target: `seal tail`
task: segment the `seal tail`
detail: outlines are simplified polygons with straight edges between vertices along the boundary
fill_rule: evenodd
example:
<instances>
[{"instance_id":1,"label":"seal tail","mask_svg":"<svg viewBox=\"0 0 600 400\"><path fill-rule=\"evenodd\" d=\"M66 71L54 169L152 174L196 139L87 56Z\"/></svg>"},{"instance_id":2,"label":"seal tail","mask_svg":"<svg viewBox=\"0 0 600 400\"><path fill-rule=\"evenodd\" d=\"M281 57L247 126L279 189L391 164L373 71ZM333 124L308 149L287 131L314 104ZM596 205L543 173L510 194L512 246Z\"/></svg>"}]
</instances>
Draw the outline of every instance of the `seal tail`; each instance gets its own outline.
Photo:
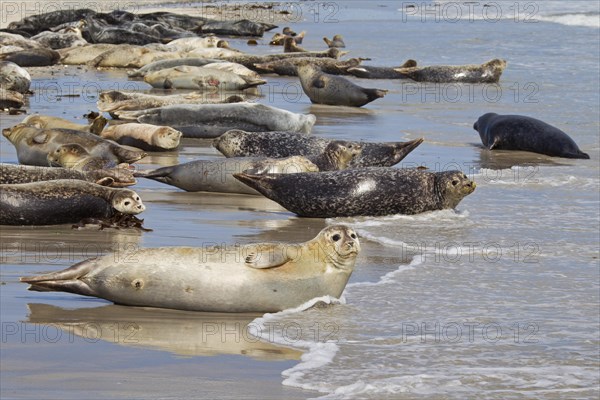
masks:
<instances>
[{"instance_id":1,"label":"seal tail","mask_svg":"<svg viewBox=\"0 0 600 400\"><path fill-rule=\"evenodd\" d=\"M394 153L394 165L402 160L425 140L422 138L418 139L414 140L397 144Z\"/></svg>"},{"instance_id":2,"label":"seal tail","mask_svg":"<svg viewBox=\"0 0 600 400\"><path fill-rule=\"evenodd\" d=\"M118 158L120 163L126 163L130 164L140 160L147 156L147 153L140 151L135 151L127 149L123 147L118 146L114 146L114 155Z\"/></svg>"},{"instance_id":3,"label":"seal tail","mask_svg":"<svg viewBox=\"0 0 600 400\"><path fill-rule=\"evenodd\" d=\"M242 89L246 89L254 87L268 83L267 82L267 81L262 79L258 79L250 77L245 76L241 76L241 77L246 83L246 85Z\"/></svg>"},{"instance_id":4,"label":"seal tail","mask_svg":"<svg viewBox=\"0 0 600 400\"><path fill-rule=\"evenodd\" d=\"M251 188L268 197L268 195L271 191L273 184L271 174L256 174L250 173L250 170L245 172L233 174L234 177Z\"/></svg>"},{"instance_id":5,"label":"seal tail","mask_svg":"<svg viewBox=\"0 0 600 400\"><path fill-rule=\"evenodd\" d=\"M366 94L369 101L370 102L383 97L387 94L388 90L376 89L363 89L363 92Z\"/></svg>"},{"instance_id":6,"label":"seal tail","mask_svg":"<svg viewBox=\"0 0 600 400\"><path fill-rule=\"evenodd\" d=\"M165 167L154 170L142 171L138 171L134 172L134 177L139 177L153 180L164 183L168 183L168 177L173 171L173 167Z\"/></svg>"},{"instance_id":7,"label":"seal tail","mask_svg":"<svg viewBox=\"0 0 600 400\"><path fill-rule=\"evenodd\" d=\"M94 291L84 282L80 278L91 272L96 267L95 258L78 263L66 269L48 274L29 277L21 277L19 281L30 284L29 290L45 292L50 291L59 291L72 293L89 296L95 296Z\"/></svg>"}]
</instances>

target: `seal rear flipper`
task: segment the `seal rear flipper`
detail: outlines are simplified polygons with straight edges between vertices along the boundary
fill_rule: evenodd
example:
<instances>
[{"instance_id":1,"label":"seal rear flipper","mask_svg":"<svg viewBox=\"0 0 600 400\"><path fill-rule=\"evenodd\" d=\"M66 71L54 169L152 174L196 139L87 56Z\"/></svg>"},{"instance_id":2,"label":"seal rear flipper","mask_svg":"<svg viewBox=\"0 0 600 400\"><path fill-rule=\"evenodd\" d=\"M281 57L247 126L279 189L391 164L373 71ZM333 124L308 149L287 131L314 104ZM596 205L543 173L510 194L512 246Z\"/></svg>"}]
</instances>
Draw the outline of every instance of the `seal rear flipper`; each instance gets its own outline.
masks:
<instances>
[{"instance_id":1,"label":"seal rear flipper","mask_svg":"<svg viewBox=\"0 0 600 400\"><path fill-rule=\"evenodd\" d=\"M48 274L28 277L21 277L19 281L31 284L39 284L48 281L63 281L76 280L84 276L90 272L96 267L95 258L80 262L66 269Z\"/></svg>"},{"instance_id":2,"label":"seal rear flipper","mask_svg":"<svg viewBox=\"0 0 600 400\"><path fill-rule=\"evenodd\" d=\"M129 163L133 163L142 159L147 156L147 153L140 151L135 151L131 150L115 145L113 148L113 153L119 160L119 162Z\"/></svg>"},{"instance_id":3,"label":"seal rear flipper","mask_svg":"<svg viewBox=\"0 0 600 400\"><path fill-rule=\"evenodd\" d=\"M90 132L99 136L108 122L108 120L101 115L94 119L94 120L92 124L89 129Z\"/></svg>"},{"instance_id":4,"label":"seal rear flipper","mask_svg":"<svg viewBox=\"0 0 600 400\"><path fill-rule=\"evenodd\" d=\"M154 170L144 171L138 171L134 172L134 177L140 177L150 179L164 183L168 183L168 179L169 175L173 172L173 167L165 167Z\"/></svg>"},{"instance_id":5,"label":"seal rear flipper","mask_svg":"<svg viewBox=\"0 0 600 400\"><path fill-rule=\"evenodd\" d=\"M384 97L387 94L388 90L378 89L363 89L364 93L366 94L369 101L369 102L374 100L380 98Z\"/></svg>"},{"instance_id":6,"label":"seal rear flipper","mask_svg":"<svg viewBox=\"0 0 600 400\"><path fill-rule=\"evenodd\" d=\"M82 281L78 280L71 280L69 281L47 281L36 283L31 284L28 290L34 291L45 292L55 291L60 292L65 292L88 296L93 296L98 297L95 293L87 284Z\"/></svg>"},{"instance_id":7,"label":"seal rear flipper","mask_svg":"<svg viewBox=\"0 0 600 400\"><path fill-rule=\"evenodd\" d=\"M417 61L412 59L409 59L402 65L396 68L412 68L417 67Z\"/></svg>"},{"instance_id":8,"label":"seal rear flipper","mask_svg":"<svg viewBox=\"0 0 600 400\"><path fill-rule=\"evenodd\" d=\"M103 177L103 178L96 180L95 183L102 186L106 186L108 187L114 184L115 183L115 179L111 177Z\"/></svg>"},{"instance_id":9,"label":"seal rear flipper","mask_svg":"<svg viewBox=\"0 0 600 400\"><path fill-rule=\"evenodd\" d=\"M396 147L394 151L394 156L393 160L395 164L402 160L417 147L424 141L423 137L418 139L402 143L399 143Z\"/></svg>"},{"instance_id":10,"label":"seal rear flipper","mask_svg":"<svg viewBox=\"0 0 600 400\"><path fill-rule=\"evenodd\" d=\"M242 88L245 89L250 88L265 84L267 83L267 81L262 79L258 79L250 77L240 75L240 76L246 83L246 85Z\"/></svg>"}]
</instances>

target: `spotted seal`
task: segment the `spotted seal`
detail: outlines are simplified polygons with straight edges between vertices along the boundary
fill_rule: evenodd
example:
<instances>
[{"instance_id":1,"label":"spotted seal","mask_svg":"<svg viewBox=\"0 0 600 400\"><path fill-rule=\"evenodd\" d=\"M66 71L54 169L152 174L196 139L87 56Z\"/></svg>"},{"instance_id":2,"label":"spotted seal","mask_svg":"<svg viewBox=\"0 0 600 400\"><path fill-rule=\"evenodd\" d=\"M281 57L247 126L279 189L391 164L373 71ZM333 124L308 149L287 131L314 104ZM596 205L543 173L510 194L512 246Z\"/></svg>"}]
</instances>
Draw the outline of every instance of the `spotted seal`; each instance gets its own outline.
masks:
<instances>
[{"instance_id":1,"label":"spotted seal","mask_svg":"<svg viewBox=\"0 0 600 400\"><path fill-rule=\"evenodd\" d=\"M73 179L82 180L95 183L103 186L120 187L124 187L133 185L137 183L131 170L123 168L118 168L88 171L83 172L65 168L19 165L0 163L0 184L14 184L65 179Z\"/></svg>"},{"instance_id":2,"label":"spotted seal","mask_svg":"<svg viewBox=\"0 0 600 400\"><path fill-rule=\"evenodd\" d=\"M138 214L144 211L145 207L137 193L128 189L111 188L80 180L67 179L18 184L8 184L0 186L0 225L51 225L73 223L78 222L84 218L107 218L113 215L116 211L128 214Z\"/></svg>"},{"instance_id":3,"label":"spotted seal","mask_svg":"<svg viewBox=\"0 0 600 400\"><path fill-rule=\"evenodd\" d=\"M416 67L404 68L396 68L395 71L412 79L418 82L447 83L497 83L507 65L505 60L495 59L480 65L441 66Z\"/></svg>"},{"instance_id":4,"label":"spotted seal","mask_svg":"<svg viewBox=\"0 0 600 400\"><path fill-rule=\"evenodd\" d=\"M348 74L348 70L359 66L363 59L359 58L353 58L343 61L329 58L301 57L273 61L268 63L259 64L255 64L255 69L261 72L270 73L275 73L284 76L298 76L296 65L302 62L308 61L314 66L320 68L321 71L329 74L340 75Z\"/></svg>"},{"instance_id":5,"label":"spotted seal","mask_svg":"<svg viewBox=\"0 0 600 400\"><path fill-rule=\"evenodd\" d=\"M60 54L54 50L43 48L36 48L34 49L27 49L10 53L0 54L0 60L12 62L22 67L34 67L55 65L60 59Z\"/></svg>"},{"instance_id":6,"label":"spotted seal","mask_svg":"<svg viewBox=\"0 0 600 400\"><path fill-rule=\"evenodd\" d=\"M287 132L246 132L242 130L231 130L213 141L213 146L227 157L268 157L277 158L298 155L309 157L318 157L333 140L313 136ZM398 163L423 142L423 138L406 142L391 142L385 143L363 142L346 142L361 147L361 153L349 163L350 167L392 166Z\"/></svg>"},{"instance_id":7,"label":"spotted seal","mask_svg":"<svg viewBox=\"0 0 600 400\"><path fill-rule=\"evenodd\" d=\"M363 79L411 79L409 76L398 71L402 69L417 67L417 63L415 60L409 59L402 65L398 67L384 67L363 65L351 67L346 70L347 73Z\"/></svg>"},{"instance_id":8,"label":"spotted seal","mask_svg":"<svg viewBox=\"0 0 600 400\"><path fill-rule=\"evenodd\" d=\"M5 90L18 92L24 94L28 92L31 84L31 76L26 70L14 63L5 61L0 61L0 86Z\"/></svg>"},{"instance_id":9,"label":"spotted seal","mask_svg":"<svg viewBox=\"0 0 600 400\"><path fill-rule=\"evenodd\" d=\"M365 168L339 171L321 172L317 174L303 173L286 175L268 174L256 175L247 173L233 174L238 179L300 217L321 218L365 216L380 216L396 214L416 214L430 211L455 208L463 198L474 191L475 183L470 180L460 171L454 171L435 173L414 169L378 168Z\"/></svg>"},{"instance_id":10,"label":"spotted seal","mask_svg":"<svg viewBox=\"0 0 600 400\"><path fill-rule=\"evenodd\" d=\"M69 120L58 117L34 114L25 118L21 123L41 129L66 129L92 133L96 134L100 134L108 121L104 117L100 115L93 120L91 124L84 125L75 123Z\"/></svg>"},{"instance_id":11,"label":"spotted seal","mask_svg":"<svg viewBox=\"0 0 600 400\"><path fill-rule=\"evenodd\" d=\"M155 307L197 311L226 312L274 312L298 306L313 298L327 295L337 297L341 295L353 270L360 246L355 230L342 225L334 225L324 229L312 240L302 243L258 243L231 248L219 247L190 248L178 247L137 249L134 261L126 257L105 256L84 261L64 270L44 275L20 278L22 282L31 284L30 290L47 291L61 291L102 298L123 305Z\"/></svg>"},{"instance_id":12,"label":"spotted seal","mask_svg":"<svg viewBox=\"0 0 600 400\"><path fill-rule=\"evenodd\" d=\"M304 92L308 96L312 103L321 104L360 107L377 99L385 96L387 90L364 88L357 85L343 77L324 73L321 69L313 65L308 61L303 61L296 65L298 75Z\"/></svg>"},{"instance_id":13,"label":"spotted seal","mask_svg":"<svg viewBox=\"0 0 600 400\"><path fill-rule=\"evenodd\" d=\"M266 80L248 77L220 69L204 67L183 66L179 66L149 73L145 75L144 81L155 88L168 89L185 89L200 90L229 91L242 90L266 84Z\"/></svg>"},{"instance_id":14,"label":"spotted seal","mask_svg":"<svg viewBox=\"0 0 600 400\"><path fill-rule=\"evenodd\" d=\"M516 150L527 151L557 157L580 159L590 159L589 155L581 151L573 139L560 129L534 118L520 115L501 115L494 113L487 113L480 117L473 127L479 134L483 145L490 150Z\"/></svg>"},{"instance_id":15,"label":"spotted seal","mask_svg":"<svg viewBox=\"0 0 600 400\"><path fill-rule=\"evenodd\" d=\"M25 101L24 95L18 92L4 89L0 87L0 109L20 108L24 105Z\"/></svg>"},{"instance_id":16,"label":"spotted seal","mask_svg":"<svg viewBox=\"0 0 600 400\"><path fill-rule=\"evenodd\" d=\"M344 48L346 47L344 42L343 39L342 35L338 34L337 34L333 36L332 40L330 40L326 37L323 37L323 41L326 43L329 48Z\"/></svg>"},{"instance_id":17,"label":"spotted seal","mask_svg":"<svg viewBox=\"0 0 600 400\"><path fill-rule=\"evenodd\" d=\"M18 124L2 131L3 135L15 146L19 162L28 165L48 166L47 156L61 146L67 144L79 144L93 156L102 158L115 163L132 163L145 157L146 153L127 149L119 145L101 138L91 133L62 129L41 129L23 124Z\"/></svg>"},{"instance_id":18,"label":"spotted seal","mask_svg":"<svg viewBox=\"0 0 600 400\"><path fill-rule=\"evenodd\" d=\"M47 155L48 165L53 166L57 166L84 172L116 167L115 161L96 156L93 156L82 146L78 144L65 144L58 147Z\"/></svg>"}]
</instances>

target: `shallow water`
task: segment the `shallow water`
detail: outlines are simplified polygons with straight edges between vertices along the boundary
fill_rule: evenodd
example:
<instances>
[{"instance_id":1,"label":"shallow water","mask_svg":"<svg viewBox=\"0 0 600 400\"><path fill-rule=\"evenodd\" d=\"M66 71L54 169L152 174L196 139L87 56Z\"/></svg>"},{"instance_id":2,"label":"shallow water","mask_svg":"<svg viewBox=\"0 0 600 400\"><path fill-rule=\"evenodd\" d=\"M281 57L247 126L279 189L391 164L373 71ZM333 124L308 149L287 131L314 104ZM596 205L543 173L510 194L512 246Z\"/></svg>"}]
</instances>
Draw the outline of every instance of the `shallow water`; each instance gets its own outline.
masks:
<instances>
[{"instance_id":1,"label":"shallow water","mask_svg":"<svg viewBox=\"0 0 600 400\"><path fill-rule=\"evenodd\" d=\"M473 17L454 20L453 7L469 10L464 3L445 2L438 8L427 9L429 2L352 2L335 3L327 9L314 3L300 4L303 22L296 13L289 21L295 31L308 30L303 48L323 49L322 37L342 33L351 56L370 57L373 65L399 65L411 57L422 65L480 63L500 57L509 61L499 85L435 85L393 81L356 79L361 85L391 90L386 97L357 110L313 105L300 93L296 78L269 77L260 102L298 112L313 112L318 118L312 133L328 137L380 141L427 139L399 167L421 165L437 171L459 168L477 182L477 190L460 203L457 210L406 216L320 220L296 218L271 201L256 197L190 193L142 179L136 187L148 208L142 216L153 232L71 230L67 227L2 228L1 314L2 322L2 397L40 397L41 388L52 388L55 398L80 393L77 378L94 379L97 396L122 397L145 388L144 397L181 397L199 390L187 376L219 381L223 376L253 374L279 390L233 386L230 392L217 384L209 397L221 397L430 398L594 398L598 396L599 297L600 189L599 169L600 143L599 27L593 25L599 10L594 2L499 2L504 18L490 19L479 3L472 3ZM80 260L112 250L127 252L139 247L310 240L325 225L346 222L359 231L363 249L341 305L280 313L247 323L269 343L259 347L243 330L238 334L245 347L226 336L216 348L217 362L203 354L204 336L223 321L216 317L204 324L200 314L181 327L179 316L145 310L136 316L104 301L63 294L27 292L17 277L66 267ZM481 148L473 123L485 112L527 114L564 129L592 159L570 160L518 152L490 152ZM37 71L30 111L76 119L94 107L98 88L150 88L144 82L128 81L124 72L55 67L53 74ZM143 169L220 156L207 141L185 140L178 153L154 154L138 164ZM268 33L257 48L248 48L243 40L230 40L231 46L251 52L271 52ZM17 162L14 148L1 137L0 161ZM23 117L1 115L0 128L11 126ZM132 331L127 321L140 328L135 346L125 339ZM120 386L112 392L102 385L117 380ZM166 347L172 332L183 341ZM173 383L166 384L163 366L168 366ZM283 386L272 384L281 369ZM305 351L301 361L289 347ZM55 97L73 91L81 97ZM104 315L114 313L114 327ZM225 372L210 372L215 363ZM178 335L191 329L202 334ZM409 3L417 8L400 12Z\"/></svg>"}]
</instances>

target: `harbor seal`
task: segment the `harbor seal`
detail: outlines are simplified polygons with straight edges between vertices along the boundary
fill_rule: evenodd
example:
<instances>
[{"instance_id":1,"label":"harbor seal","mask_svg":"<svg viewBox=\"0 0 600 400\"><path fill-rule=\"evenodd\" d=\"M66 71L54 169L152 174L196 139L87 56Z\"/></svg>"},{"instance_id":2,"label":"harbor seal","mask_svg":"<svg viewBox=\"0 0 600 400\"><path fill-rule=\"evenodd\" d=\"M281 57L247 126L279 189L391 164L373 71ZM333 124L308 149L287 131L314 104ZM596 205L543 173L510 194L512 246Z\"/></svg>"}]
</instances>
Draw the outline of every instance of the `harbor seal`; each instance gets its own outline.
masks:
<instances>
[{"instance_id":1,"label":"harbor seal","mask_svg":"<svg viewBox=\"0 0 600 400\"><path fill-rule=\"evenodd\" d=\"M490 150L516 150L527 151L557 157L580 159L590 159L589 155L581 151L573 139L560 129L534 118L518 115L501 115L494 113L487 113L480 117L474 125L474 129L479 132L483 145Z\"/></svg>"},{"instance_id":2,"label":"harbor seal","mask_svg":"<svg viewBox=\"0 0 600 400\"><path fill-rule=\"evenodd\" d=\"M98 109L102 112L109 112L113 118L118 118L115 111L132 111L143 110L171 105L190 104L205 104L228 103L233 103L245 101L244 95L235 94L227 94L208 92L195 92L183 94L166 95L162 96L133 92L107 91L101 93L97 103Z\"/></svg>"},{"instance_id":3,"label":"harbor seal","mask_svg":"<svg viewBox=\"0 0 600 400\"><path fill-rule=\"evenodd\" d=\"M26 70L14 63L5 61L0 61L0 86L5 90L18 92L24 94L28 93L31 83L31 76Z\"/></svg>"},{"instance_id":4,"label":"harbor seal","mask_svg":"<svg viewBox=\"0 0 600 400\"><path fill-rule=\"evenodd\" d=\"M0 87L0 109L20 108L24 105L25 101L23 94L15 91L6 90Z\"/></svg>"},{"instance_id":5,"label":"harbor seal","mask_svg":"<svg viewBox=\"0 0 600 400\"><path fill-rule=\"evenodd\" d=\"M174 247L138 249L135 254L135 262L125 257L105 256L84 261L64 270L44 275L20 278L22 282L29 283L34 291L61 291L102 298L123 305L166 308L195 311L224 312L274 312L298 306L316 297L327 296L340 297L353 270L360 247L357 235L351 228L341 225L334 225L324 229L312 240L302 243L258 243L231 248L219 247L192 248Z\"/></svg>"},{"instance_id":6,"label":"harbor seal","mask_svg":"<svg viewBox=\"0 0 600 400\"><path fill-rule=\"evenodd\" d=\"M114 161L108 160L97 156L93 156L84 148L78 144L66 144L58 147L47 155L48 165L62 167L79 171L89 171L115 167Z\"/></svg>"},{"instance_id":7,"label":"harbor seal","mask_svg":"<svg viewBox=\"0 0 600 400\"><path fill-rule=\"evenodd\" d=\"M138 172L134 176L147 178L191 192L212 192L258 195L261 194L233 178L233 174L248 170L254 173L285 173L318 172L319 168L305 157L294 156L282 159L252 158L230 158L214 160L199 160L146 172Z\"/></svg>"},{"instance_id":8,"label":"harbor seal","mask_svg":"<svg viewBox=\"0 0 600 400\"><path fill-rule=\"evenodd\" d=\"M216 59L184 57L185 58L178 58L155 61L144 66L134 71L128 72L128 76L132 78L137 77L143 77L148 73L165 69L170 68L187 65L188 66L194 66L201 67L209 64L213 64L226 61Z\"/></svg>"},{"instance_id":9,"label":"harbor seal","mask_svg":"<svg viewBox=\"0 0 600 400\"><path fill-rule=\"evenodd\" d=\"M378 168L364 168L339 171L323 172L316 174L304 173L285 175L270 174L254 175L246 173L234 174L235 177L285 208L301 217L318 218L350 217L357 216L380 216L396 214L416 214L430 211L455 208L463 198L474 191L475 183L470 180L460 171L454 171L435 173L412 169Z\"/></svg>"},{"instance_id":10,"label":"harbor seal","mask_svg":"<svg viewBox=\"0 0 600 400\"><path fill-rule=\"evenodd\" d=\"M284 40L284 45L283 43L284 49L284 53L299 53L297 52L305 53L309 51L297 45L297 43L293 37L287 36Z\"/></svg>"},{"instance_id":11,"label":"harbor seal","mask_svg":"<svg viewBox=\"0 0 600 400\"><path fill-rule=\"evenodd\" d=\"M176 105L137 111L115 111L118 117L125 120L132 120L142 123L170 126L182 132L184 137L203 138L215 138L232 129L242 129L255 132L277 130L285 130L304 133L310 133L312 127L316 121L316 117L312 114L297 114L289 111L268 106L258 103L241 102L229 104Z\"/></svg>"},{"instance_id":12,"label":"harbor seal","mask_svg":"<svg viewBox=\"0 0 600 400\"><path fill-rule=\"evenodd\" d=\"M131 45L121 45L106 51L86 63L87 66L92 67L132 68L140 68L154 61L169 59L180 58L180 54L176 52L161 51L153 50L150 48Z\"/></svg>"},{"instance_id":13,"label":"harbor seal","mask_svg":"<svg viewBox=\"0 0 600 400\"><path fill-rule=\"evenodd\" d=\"M326 37L323 37L323 41L326 43L329 48L344 48L346 47L344 42L343 39L342 35L338 34L337 34L333 36L332 40L330 40Z\"/></svg>"},{"instance_id":14,"label":"harbor seal","mask_svg":"<svg viewBox=\"0 0 600 400\"><path fill-rule=\"evenodd\" d=\"M417 67L417 63L415 60L409 59L402 65L398 67L383 67L363 65L351 67L346 70L347 73L360 78L367 79L411 79L409 76L398 71L405 68L412 68Z\"/></svg>"},{"instance_id":15,"label":"harbor seal","mask_svg":"<svg viewBox=\"0 0 600 400\"><path fill-rule=\"evenodd\" d=\"M22 67L34 67L55 65L60 59L60 54L54 50L43 48L36 48L34 49L27 49L10 53L0 54L0 60L12 62Z\"/></svg>"},{"instance_id":16,"label":"harbor seal","mask_svg":"<svg viewBox=\"0 0 600 400\"><path fill-rule=\"evenodd\" d=\"M268 83L265 80L248 77L224 70L204 67L180 66L149 73L145 75L144 81L155 88L168 89L186 89L199 90L228 91L243 90Z\"/></svg>"},{"instance_id":17,"label":"harbor seal","mask_svg":"<svg viewBox=\"0 0 600 400\"><path fill-rule=\"evenodd\" d=\"M319 157L333 140L318 137L288 132L246 132L242 130L231 130L213 141L213 146L227 157L250 157L254 156L278 158L299 155L309 157ZM406 142L391 142L385 143L363 142L348 142L361 148L361 153L350 162L349 166L357 168L378 166L383 167L393 166L398 163L423 142L423 138Z\"/></svg>"},{"instance_id":18,"label":"harbor seal","mask_svg":"<svg viewBox=\"0 0 600 400\"><path fill-rule=\"evenodd\" d=\"M50 225L76 223L85 218L107 218L114 215L116 211L127 214L138 214L144 211L145 207L137 193L128 189L111 188L80 180L67 179L19 184L0 185L0 225Z\"/></svg>"},{"instance_id":19,"label":"harbor seal","mask_svg":"<svg viewBox=\"0 0 600 400\"><path fill-rule=\"evenodd\" d=\"M394 70L401 74L405 75L418 82L447 83L497 83L507 65L505 60L495 59L481 65L442 66L415 67L407 68L401 67Z\"/></svg>"},{"instance_id":20,"label":"harbor seal","mask_svg":"<svg viewBox=\"0 0 600 400\"><path fill-rule=\"evenodd\" d=\"M275 73L284 76L298 76L296 65L306 61L318 68L323 72L335 75L341 75L348 74L347 70L359 66L363 59L359 58L354 58L344 61L328 58L301 57L274 61L262 64L255 64L255 69L261 72L270 73Z\"/></svg>"},{"instance_id":21,"label":"harbor seal","mask_svg":"<svg viewBox=\"0 0 600 400\"><path fill-rule=\"evenodd\" d=\"M174 150L179 146L182 133L168 126L159 126L147 124L131 123L124 123L126 124L112 125L103 130L100 135L103 138L115 141L120 144L131 146L148 151L157 151Z\"/></svg>"},{"instance_id":22,"label":"harbor seal","mask_svg":"<svg viewBox=\"0 0 600 400\"><path fill-rule=\"evenodd\" d=\"M143 152L130 150L91 133L62 129L41 129L23 124L18 124L2 131L3 135L15 146L19 163L29 165L48 166L47 156L61 146L67 144L79 144L93 156L102 158L115 163L132 163L141 159L147 155Z\"/></svg>"},{"instance_id":23,"label":"harbor seal","mask_svg":"<svg viewBox=\"0 0 600 400\"><path fill-rule=\"evenodd\" d=\"M19 165L0 163L0 184L13 184L26 183L64 179L76 179L95 183L103 186L120 187L124 187L133 185L137 183L131 170L123 168L117 168L82 172L65 168Z\"/></svg>"},{"instance_id":24,"label":"harbor seal","mask_svg":"<svg viewBox=\"0 0 600 400\"><path fill-rule=\"evenodd\" d=\"M54 50L66 48L70 48L85 45L89 43L82 37L81 29L77 27L69 27L63 32L44 31L32 37L31 39L37 41L42 47L49 48Z\"/></svg>"},{"instance_id":25,"label":"harbor seal","mask_svg":"<svg viewBox=\"0 0 600 400\"><path fill-rule=\"evenodd\" d=\"M96 134L100 134L108 121L101 115L95 118L91 124L84 125L75 123L69 120L57 117L36 114L26 117L21 123L41 129L66 129L92 133Z\"/></svg>"},{"instance_id":26,"label":"harbor seal","mask_svg":"<svg viewBox=\"0 0 600 400\"><path fill-rule=\"evenodd\" d=\"M332 105L360 107L377 99L385 96L387 90L364 88L357 85L343 77L327 74L323 72L317 67L313 66L308 60L297 64L297 72L304 92L308 96L312 103Z\"/></svg>"},{"instance_id":27,"label":"harbor seal","mask_svg":"<svg viewBox=\"0 0 600 400\"><path fill-rule=\"evenodd\" d=\"M85 65L107 51L118 47L118 45L112 44L88 44L88 45L71 48L61 49L58 51L61 56L60 63L66 65Z\"/></svg>"}]
</instances>

